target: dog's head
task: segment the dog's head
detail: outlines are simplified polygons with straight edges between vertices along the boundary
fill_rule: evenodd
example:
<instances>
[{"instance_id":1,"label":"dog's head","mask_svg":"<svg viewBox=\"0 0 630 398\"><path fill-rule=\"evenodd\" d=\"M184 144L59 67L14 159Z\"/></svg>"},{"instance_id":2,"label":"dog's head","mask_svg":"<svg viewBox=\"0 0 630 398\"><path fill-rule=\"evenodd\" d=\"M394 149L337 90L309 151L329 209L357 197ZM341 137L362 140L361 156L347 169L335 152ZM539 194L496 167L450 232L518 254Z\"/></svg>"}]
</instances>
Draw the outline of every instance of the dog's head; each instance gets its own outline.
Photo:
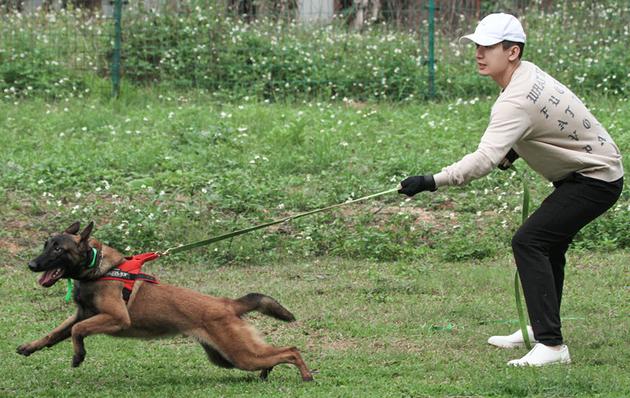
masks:
<instances>
[{"instance_id":1,"label":"dog's head","mask_svg":"<svg viewBox=\"0 0 630 398\"><path fill-rule=\"evenodd\" d=\"M56 234L47 239L44 245L43 252L37 257L28 263L29 269L34 272L44 272L39 280L39 284L45 287L49 287L53 285L61 278L75 278L81 275L87 268L94 254L89 244L88 239L95 223L91 222L79 235L80 223L76 221L62 233Z\"/></svg>"}]
</instances>

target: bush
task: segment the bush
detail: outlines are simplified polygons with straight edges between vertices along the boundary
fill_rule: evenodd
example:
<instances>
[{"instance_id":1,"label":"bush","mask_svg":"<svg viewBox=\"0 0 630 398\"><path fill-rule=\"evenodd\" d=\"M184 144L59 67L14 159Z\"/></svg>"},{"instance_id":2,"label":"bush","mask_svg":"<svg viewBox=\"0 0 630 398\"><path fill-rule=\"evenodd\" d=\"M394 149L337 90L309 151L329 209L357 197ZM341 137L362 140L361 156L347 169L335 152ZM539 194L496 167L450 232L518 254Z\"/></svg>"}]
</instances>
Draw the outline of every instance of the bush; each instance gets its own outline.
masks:
<instances>
[{"instance_id":1,"label":"bush","mask_svg":"<svg viewBox=\"0 0 630 398\"><path fill-rule=\"evenodd\" d=\"M51 57L41 48L30 48L13 49L9 54L0 53L0 89L5 98L22 97L37 94L57 98L80 93L85 90L85 83L71 70L61 65Z\"/></svg>"}]
</instances>

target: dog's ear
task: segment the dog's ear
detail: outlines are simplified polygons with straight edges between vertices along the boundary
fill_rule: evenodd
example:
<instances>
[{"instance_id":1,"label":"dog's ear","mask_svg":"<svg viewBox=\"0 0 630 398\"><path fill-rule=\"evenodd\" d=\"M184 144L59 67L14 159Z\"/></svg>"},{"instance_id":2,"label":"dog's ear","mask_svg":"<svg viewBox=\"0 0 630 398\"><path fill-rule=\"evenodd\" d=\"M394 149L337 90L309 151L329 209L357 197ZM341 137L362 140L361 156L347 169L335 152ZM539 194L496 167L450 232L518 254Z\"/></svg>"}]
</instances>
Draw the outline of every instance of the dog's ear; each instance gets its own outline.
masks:
<instances>
[{"instance_id":1,"label":"dog's ear","mask_svg":"<svg viewBox=\"0 0 630 398\"><path fill-rule=\"evenodd\" d=\"M90 235L94 226L94 222L92 220L85 229L81 232L80 237L80 242L86 241L87 239Z\"/></svg>"},{"instance_id":2,"label":"dog's ear","mask_svg":"<svg viewBox=\"0 0 630 398\"><path fill-rule=\"evenodd\" d=\"M68 234L76 235L78 232L80 228L80 222L77 221L68 227L64 232Z\"/></svg>"}]
</instances>

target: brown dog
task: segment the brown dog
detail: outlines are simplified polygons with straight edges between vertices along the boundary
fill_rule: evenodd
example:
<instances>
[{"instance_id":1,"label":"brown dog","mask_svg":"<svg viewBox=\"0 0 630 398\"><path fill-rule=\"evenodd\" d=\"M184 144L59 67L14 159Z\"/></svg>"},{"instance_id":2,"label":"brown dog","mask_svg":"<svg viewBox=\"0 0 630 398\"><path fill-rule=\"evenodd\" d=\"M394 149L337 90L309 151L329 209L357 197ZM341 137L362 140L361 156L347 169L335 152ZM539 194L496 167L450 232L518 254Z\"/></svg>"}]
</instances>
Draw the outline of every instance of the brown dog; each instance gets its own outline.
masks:
<instances>
[{"instance_id":1,"label":"brown dog","mask_svg":"<svg viewBox=\"0 0 630 398\"><path fill-rule=\"evenodd\" d=\"M72 367L78 367L85 358L84 338L90 335L102 333L118 337L135 337L146 338L182 334L193 337L201 343L211 361L220 367L241 369L250 371L261 370L260 378L265 379L275 365L286 363L296 365L304 381L312 381L312 376L296 347L277 348L263 342L254 328L240 317L244 314L253 310L287 322L295 320L294 316L271 297L256 293L251 293L237 300L208 296L180 287L137 281L126 304L123 295L124 282L117 280L98 279L120 271L115 268L124 262L125 258L116 250L101 243L90 236L94 224L90 223L79 235L80 224L76 222L63 233L54 235L47 240L42 254L28 264L33 272L44 272L38 283L48 288L61 278L71 278L75 280L74 297L78 311L50 333L42 338L18 347L17 353L27 356L45 347L50 347L67 338L72 337L74 352Z\"/></svg>"}]
</instances>

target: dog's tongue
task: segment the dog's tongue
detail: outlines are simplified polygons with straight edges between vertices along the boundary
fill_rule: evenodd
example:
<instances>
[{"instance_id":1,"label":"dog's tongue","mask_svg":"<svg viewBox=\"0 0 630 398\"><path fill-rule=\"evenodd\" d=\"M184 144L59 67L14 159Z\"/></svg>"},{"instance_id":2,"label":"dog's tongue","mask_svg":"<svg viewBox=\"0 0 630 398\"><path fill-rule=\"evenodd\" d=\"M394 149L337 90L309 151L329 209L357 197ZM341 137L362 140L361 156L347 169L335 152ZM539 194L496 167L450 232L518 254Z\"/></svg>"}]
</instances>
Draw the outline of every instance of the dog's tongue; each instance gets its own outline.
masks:
<instances>
[{"instance_id":1,"label":"dog's tongue","mask_svg":"<svg viewBox=\"0 0 630 398\"><path fill-rule=\"evenodd\" d=\"M62 275L63 271L61 268L57 268L45 272L39 280L39 284L45 287L49 287L53 285Z\"/></svg>"}]
</instances>

